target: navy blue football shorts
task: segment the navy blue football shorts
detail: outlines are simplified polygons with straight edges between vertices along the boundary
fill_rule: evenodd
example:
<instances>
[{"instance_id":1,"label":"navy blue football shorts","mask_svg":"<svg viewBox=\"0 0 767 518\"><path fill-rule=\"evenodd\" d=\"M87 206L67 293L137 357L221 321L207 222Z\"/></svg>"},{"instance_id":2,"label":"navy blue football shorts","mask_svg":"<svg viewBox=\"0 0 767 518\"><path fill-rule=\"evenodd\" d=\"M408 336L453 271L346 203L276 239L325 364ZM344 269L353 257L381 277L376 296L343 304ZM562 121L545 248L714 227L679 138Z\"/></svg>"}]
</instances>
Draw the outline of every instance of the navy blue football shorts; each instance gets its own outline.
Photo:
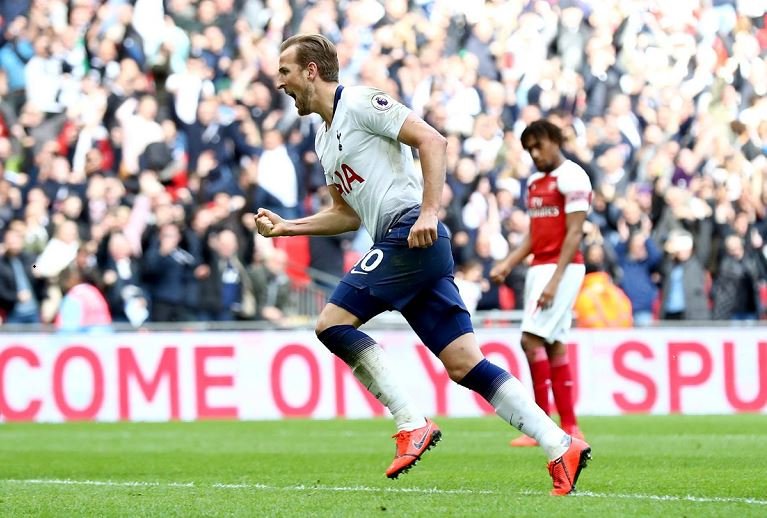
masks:
<instances>
[{"instance_id":1,"label":"navy blue football shorts","mask_svg":"<svg viewBox=\"0 0 767 518\"><path fill-rule=\"evenodd\" d=\"M437 242L427 248L409 248L407 241L410 229L417 219L421 208L415 207L405 213L393 223L383 239L375 243L367 253L345 275L331 296L329 302L345 309L364 322L385 311L396 310L402 314L425 345L436 355L455 339L473 330L469 314L454 282L453 271L454 267L449 236L446 228L439 222Z\"/></svg>"}]
</instances>

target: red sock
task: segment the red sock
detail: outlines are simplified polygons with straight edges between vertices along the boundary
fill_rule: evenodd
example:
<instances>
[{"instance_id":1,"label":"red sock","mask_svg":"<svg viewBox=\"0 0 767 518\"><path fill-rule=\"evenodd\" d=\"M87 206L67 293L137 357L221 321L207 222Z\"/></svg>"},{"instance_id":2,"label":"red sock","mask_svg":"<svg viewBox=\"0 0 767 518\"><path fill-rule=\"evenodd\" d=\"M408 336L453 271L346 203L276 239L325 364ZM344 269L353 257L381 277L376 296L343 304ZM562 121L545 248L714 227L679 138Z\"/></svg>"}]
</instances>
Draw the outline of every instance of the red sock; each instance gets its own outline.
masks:
<instances>
[{"instance_id":1,"label":"red sock","mask_svg":"<svg viewBox=\"0 0 767 518\"><path fill-rule=\"evenodd\" d=\"M537 405L548 415L550 412L550 403L549 388L551 384L551 374L549 362L544 347L538 347L535 352L533 360L530 363L530 368L535 400Z\"/></svg>"},{"instance_id":2,"label":"red sock","mask_svg":"<svg viewBox=\"0 0 767 518\"><path fill-rule=\"evenodd\" d=\"M560 426L565 432L569 433L571 429L577 426L577 422L574 410L574 406L572 398L572 387L573 383L567 353L563 355L555 356L551 361L551 370L552 390L555 402L560 419Z\"/></svg>"}]
</instances>

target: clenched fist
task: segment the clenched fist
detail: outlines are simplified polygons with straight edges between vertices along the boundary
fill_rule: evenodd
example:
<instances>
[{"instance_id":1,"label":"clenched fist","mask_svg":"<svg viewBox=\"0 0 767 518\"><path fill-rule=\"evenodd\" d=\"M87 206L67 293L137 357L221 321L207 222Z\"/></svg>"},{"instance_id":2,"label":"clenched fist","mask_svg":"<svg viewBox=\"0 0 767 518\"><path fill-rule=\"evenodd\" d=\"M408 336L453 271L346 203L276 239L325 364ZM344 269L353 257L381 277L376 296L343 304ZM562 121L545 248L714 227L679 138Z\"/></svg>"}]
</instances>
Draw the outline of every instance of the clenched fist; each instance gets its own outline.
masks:
<instances>
[{"instance_id":1,"label":"clenched fist","mask_svg":"<svg viewBox=\"0 0 767 518\"><path fill-rule=\"evenodd\" d=\"M266 209L259 208L255 216L257 230L259 234L265 237L278 237L284 235L285 229L285 220L278 215Z\"/></svg>"}]
</instances>

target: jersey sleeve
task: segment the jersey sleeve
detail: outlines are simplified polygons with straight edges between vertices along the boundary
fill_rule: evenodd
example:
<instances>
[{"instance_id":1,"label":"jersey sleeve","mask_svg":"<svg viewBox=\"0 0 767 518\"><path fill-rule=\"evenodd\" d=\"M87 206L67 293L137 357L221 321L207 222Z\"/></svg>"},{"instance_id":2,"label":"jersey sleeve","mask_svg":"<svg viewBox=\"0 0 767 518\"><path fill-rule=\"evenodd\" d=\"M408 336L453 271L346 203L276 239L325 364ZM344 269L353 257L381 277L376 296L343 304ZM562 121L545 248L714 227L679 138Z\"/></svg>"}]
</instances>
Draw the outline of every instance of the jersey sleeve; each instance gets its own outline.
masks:
<instances>
[{"instance_id":1,"label":"jersey sleeve","mask_svg":"<svg viewBox=\"0 0 767 518\"><path fill-rule=\"evenodd\" d=\"M371 133L397 140L400 130L411 110L385 93L379 90L370 89L356 101L353 108L353 115L360 127Z\"/></svg>"},{"instance_id":2,"label":"jersey sleeve","mask_svg":"<svg viewBox=\"0 0 767 518\"><path fill-rule=\"evenodd\" d=\"M568 169L558 176L557 183L558 188L565 198L565 213L569 213L583 211L588 212L591 204L592 190L590 179L583 169L575 164L568 168Z\"/></svg>"}]
</instances>

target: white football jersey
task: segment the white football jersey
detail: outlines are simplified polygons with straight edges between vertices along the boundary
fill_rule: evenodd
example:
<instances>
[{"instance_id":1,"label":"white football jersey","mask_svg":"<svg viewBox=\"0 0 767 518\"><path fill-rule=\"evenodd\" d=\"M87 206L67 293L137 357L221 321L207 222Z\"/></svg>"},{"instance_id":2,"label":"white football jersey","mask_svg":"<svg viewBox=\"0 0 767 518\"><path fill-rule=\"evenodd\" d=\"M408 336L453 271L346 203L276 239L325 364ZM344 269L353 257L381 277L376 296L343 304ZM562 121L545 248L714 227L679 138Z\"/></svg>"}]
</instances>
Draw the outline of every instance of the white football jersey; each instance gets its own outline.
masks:
<instances>
[{"instance_id":1,"label":"white football jersey","mask_svg":"<svg viewBox=\"0 0 767 518\"><path fill-rule=\"evenodd\" d=\"M411 149L397 140L401 128L411 110L380 90L362 86L344 87L329 128L321 123L316 136L315 147L323 168L327 184L334 187L355 211L375 242L382 238L395 217L405 209L422 203L422 178L416 169Z\"/></svg>"}]
</instances>

